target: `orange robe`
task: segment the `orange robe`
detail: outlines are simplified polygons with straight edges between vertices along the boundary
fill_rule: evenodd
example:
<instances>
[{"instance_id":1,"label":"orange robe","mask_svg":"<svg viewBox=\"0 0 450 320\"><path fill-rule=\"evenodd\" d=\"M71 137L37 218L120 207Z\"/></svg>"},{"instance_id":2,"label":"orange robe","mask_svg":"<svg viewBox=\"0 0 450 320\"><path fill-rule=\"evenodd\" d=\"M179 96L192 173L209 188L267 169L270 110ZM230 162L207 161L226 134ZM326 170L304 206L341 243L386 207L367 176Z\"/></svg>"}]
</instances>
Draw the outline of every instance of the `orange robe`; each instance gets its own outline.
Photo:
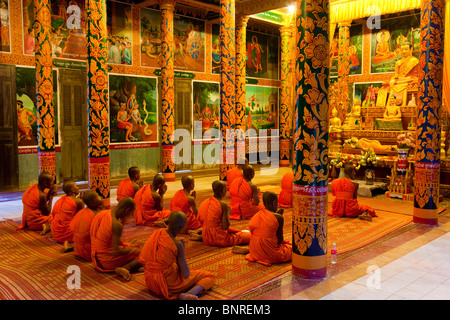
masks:
<instances>
[{"instance_id":1,"label":"orange robe","mask_svg":"<svg viewBox=\"0 0 450 320\"><path fill-rule=\"evenodd\" d=\"M120 202L123 198L128 196L129 197L134 198L135 194L135 191L132 184L131 179L128 178L121 181L117 189L117 201Z\"/></svg>"},{"instance_id":2,"label":"orange robe","mask_svg":"<svg viewBox=\"0 0 450 320\"><path fill-rule=\"evenodd\" d=\"M289 208L292 207L292 201L293 179L293 172L289 170L283 177L281 181L281 191L279 196L278 203L279 207Z\"/></svg>"},{"instance_id":3,"label":"orange robe","mask_svg":"<svg viewBox=\"0 0 450 320\"><path fill-rule=\"evenodd\" d=\"M127 254L121 255L114 255L112 252L112 219L111 210L102 210L94 218L91 224L90 232L91 240L91 258L94 265L97 270L103 272L113 272L115 268L123 266L134 259L138 258L139 254L133 251ZM126 247L133 246L121 241L121 246Z\"/></svg>"},{"instance_id":4,"label":"orange robe","mask_svg":"<svg viewBox=\"0 0 450 320\"><path fill-rule=\"evenodd\" d=\"M78 209L77 205L72 197L65 195L55 202L52 212L53 214L53 219L51 223L51 227L52 237L55 241L61 243L66 241L73 242L73 234L70 228L70 224L72 220L76 214Z\"/></svg>"},{"instance_id":5,"label":"orange robe","mask_svg":"<svg viewBox=\"0 0 450 320\"><path fill-rule=\"evenodd\" d=\"M42 231L42 225L51 223L53 218L53 214L51 213L47 216L43 215L40 206L39 189L37 184L28 188L25 192L22 197L23 207L22 222L17 230L23 230L27 228L34 231Z\"/></svg>"},{"instance_id":6,"label":"orange robe","mask_svg":"<svg viewBox=\"0 0 450 320\"><path fill-rule=\"evenodd\" d=\"M151 186L152 185L148 184L136 192L134 199L136 204L135 217L135 224L140 225L152 226L154 222L169 217L171 211L166 209L160 210L160 211L155 208L155 202L152 196Z\"/></svg>"},{"instance_id":7,"label":"orange robe","mask_svg":"<svg viewBox=\"0 0 450 320\"><path fill-rule=\"evenodd\" d=\"M202 227L202 223L198 220L191 208L190 204L185 193L183 189L176 192L170 202L170 211L181 211L185 213L187 217L187 222L186 226L185 231L197 229Z\"/></svg>"},{"instance_id":8,"label":"orange robe","mask_svg":"<svg viewBox=\"0 0 450 320\"><path fill-rule=\"evenodd\" d=\"M266 209L263 209L253 216L249 223L249 227L251 234L251 238L249 246L249 253L244 257L248 260L255 261L268 266L275 263L279 263L289 261L291 260L292 252L292 244L288 240L278 245L277 231L279 227L278 221L273 213Z\"/></svg>"},{"instance_id":9,"label":"orange robe","mask_svg":"<svg viewBox=\"0 0 450 320\"><path fill-rule=\"evenodd\" d=\"M231 209L230 219L249 219L260 210L261 210L265 207L260 202L257 206L253 204L253 193L251 188L247 181L242 177L241 177L234 180L230 187L230 192L231 200L230 204L232 211Z\"/></svg>"},{"instance_id":10,"label":"orange robe","mask_svg":"<svg viewBox=\"0 0 450 320\"><path fill-rule=\"evenodd\" d=\"M195 285L201 285L206 291L214 285L214 277L213 273L206 271L194 270L190 270L190 276L187 278L183 278L177 262L178 252L178 248L170 236L165 229L159 229L151 234L143 248L139 257L140 263L146 267L144 273L147 287L153 292L158 295L162 295L167 299L176 299L180 293L186 292Z\"/></svg>"},{"instance_id":11,"label":"orange robe","mask_svg":"<svg viewBox=\"0 0 450 320\"><path fill-rule=\"evenodd\" d=\"M225 230L222 225L222 207L219 201L213 195L211 197L202 202L199 209L198 218L203 223L202 232L202 240L204 244L212 246L227 247L242 244L249 244L251 234L248 232L243 232L229 228Z\"/></svg>"},{"instance_id":12,"label":"orange robe","mask_svg":"<svg viewBox=\"0 0 450 320\"><path fill-rule=\"evenodd\" d=\"M356 217L361 214L366 210L370 216L376 216L375 210L367 205L362 205L358 203L357 199L354 199L353 196L355 192L355 187L353 183L349 179L345 178L338 178L332 182L331 187L332 194L335 198L332 204L332 211L327 214L335 217Z\"/></svg>"},{"instance_id":13,"label":"orange robe","mask_svg":"<svg viewBox=\"0 0 450 320\"><path fill-rule=\"evenodd\" d=\"M226 175L227 179L226 183L227 185L227 190L229 190L232 182L237 178L242 177L242 174L238 167L235 167L227 171Z\"/></svg>"},{"instance_id":14,"label":"orange robe","mask_svg":"<svg viewBox=\"0 0 450 320\"><path fill-rule=\"evenodd\" d=\"M74 252L76 256L80 257L87 261L91 261L91 243L90 230L91 224L96 214L90 209L86 207L78 212L72 220L70 224L71 229L73 234Z\"/></svg>"}]
</instances>

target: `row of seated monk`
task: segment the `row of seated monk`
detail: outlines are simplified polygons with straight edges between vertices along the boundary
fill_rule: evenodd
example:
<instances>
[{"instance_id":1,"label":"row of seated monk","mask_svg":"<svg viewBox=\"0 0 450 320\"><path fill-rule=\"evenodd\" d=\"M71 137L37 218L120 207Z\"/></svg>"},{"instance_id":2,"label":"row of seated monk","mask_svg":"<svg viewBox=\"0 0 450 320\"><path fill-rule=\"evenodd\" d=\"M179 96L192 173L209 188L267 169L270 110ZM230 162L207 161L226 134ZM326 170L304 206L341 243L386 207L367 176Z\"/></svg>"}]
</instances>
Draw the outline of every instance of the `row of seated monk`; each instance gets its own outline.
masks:
<instances>
[{"instance_id":1,"label":"row of seated monk","mask_svg":"<svg viewBox=\"0 0 450 320\"><path fill-rule=\"evenodd\" d=\"M227 182L217 180L212 183L213 195L203 201L197 210L196 202L195 182L192 176L184 176L181 180L183 188L176 192L170 202L170 210L163 208L163 199L168 187L162 174L156 174L151 184L144 185L140 182L140 170L136 167L129 168L129 177L120 183L117 191L118 205L112 209L104 210L102 198L92 189L79 196L79 189L73 181L63 182L64 195L52 205L57 189L50 174L43 172L40 176L37 184L27 189L22 198L23 206L22 222L18 230L28 229L38 231L43 235L51 230L53 240L63 244L63 252L74 251L76 256L93 263L95 269L101 272L115 272L129 282L132 273L143 270L147 286L150 291L167 299L197 299L199 294L206 291L214 285L214 274L207 271L189 269L186 261L184 240L175 238L181 233L188 233L191 240L201 240L206 246L233 247L232 252L245 255L245 259L267 265L290 261L292 254L292 244L283 237L284 208L292 206L292 171L282 178L280 198L272 191L263 192L261 205L259 198L259 190L252 181L255 172L252 166L245 164L230 170L227 175ZM355 185L351 183L333 186L333 194L337 194L332 207L340 212L330 212L331 215L342 216L375 215L374 211L358 205L354 191ZM157 227L145 243L132 242L128 243L121 240L124 224L133 216L136 225ZM248 230L238 230L230 227L230 219L249 219ZM229 190L231 198L230 205L223 200ZM350 181L351 171L347 178L339 178Z\"/></svg>"}]
</instances>

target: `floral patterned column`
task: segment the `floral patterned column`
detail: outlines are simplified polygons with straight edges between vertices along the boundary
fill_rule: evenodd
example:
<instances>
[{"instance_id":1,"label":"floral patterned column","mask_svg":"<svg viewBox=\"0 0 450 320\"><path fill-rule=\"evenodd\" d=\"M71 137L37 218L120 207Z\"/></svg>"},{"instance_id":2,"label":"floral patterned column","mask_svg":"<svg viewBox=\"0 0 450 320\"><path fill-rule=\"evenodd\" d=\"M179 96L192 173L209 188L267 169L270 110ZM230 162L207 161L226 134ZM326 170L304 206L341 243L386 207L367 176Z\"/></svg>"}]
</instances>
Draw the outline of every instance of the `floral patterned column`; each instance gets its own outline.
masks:
<instances>
[{"instance_id":1,"label":"floral patterned column","mask_svg":"<svg viewBox=\"0 0 450 320\"><path fill-rule=\"evenodd\" d=\"M293 246L292 265L293 274L298 277L310 279L319 279L326 277L327 263L327 242L328 172L328 148L327 150L329 113L328 98L329 74L329 54L330 46L328 41L329 5L329 0L318 0L304 1L298 0L296 12L296 40L297 46L296 55L296 92L294 146L293 172L294 176L293 195L292 242Z\"/></svg>"},{"instance_id":2,"label":"floral patterned column","mask_svg":"<svg viewBox=\"0 0 450 320\"><path fill-rule=\"evenodd\" d=\"M441 132L439 114L442 103L444 44L444 14L445 0L423 0L421 11L421 28L420 37L421 41L420 66L419 76L420 82L418 96L418 108L414 183L415 187L413 221L417 223L432 225L438 225L439 184L440 180L440 148Z\"/></svg>"},{"instance_id":3,"label":"floral patterned column","mask_svg":"<svg viewBox=\"0 0 450 320\"><path fill-rule=\"evenodd\" d=\"M107 61L108 53L107 47L106 0L86 0L87 24L88 29L87 34L87 91L88 123L88 158L89 170L88 177L90 189L95 191L104 198L105 205L109 207L110 201L110 170L109 147L109 119L108 96L108 70Z\"/></svg>"},{"instance_id":4,"label":"floral patterned column","mask_svg":"<svg viewBox=\"0 0 450 320\"><path fill-rule=\"evenodd\" d=\"M290 44L292 37L292 28L289 26L283 26L280 28L281 40L281 71L280 78L281 80L280 97L280 167L289 167L291 155L290 148L290 142L291 120L290 112L291 108L289 89L290 52Z\"/></svg>"},{"instance_id":5,"label":"floral patterned column","mask_svg":"<svg viewBox=\"0 0 450 320\"><path fill-rule=\"evenodd\" d=\"M235 81L236 91L235 110L236 118L235 116L236 142L236 158L239 162L241 154L245 156L245 115L246 93L246 55L247 51L246 44L246 29L249 16L236 16L236 56Z\"/></svg>"},{"instance_id":6,"label":"floral patterned column","mask_svg":"<svg viewBox=\"0 0 450 320\"><path fill-rule=\"evenodd\" d=\"M231 168L235 166L234 156L231 156L235 149L235 136L227 130L234 131L235 127L235 49L235 0L220 0L221 9L220 16L220 46L221 50L220 63L221 67L220 80L220 128L223 136L222 155L222 162L220 165L220 179L224 180L227 171Z\"/></svg>"},{"instance_id":7,"label":"floral patterned column","mask_svg":"<svg viewBox=\"0 0 450 320\"><path fill-rule=\"evenodd\" d=\"M350 22L339 23L339 40L338 71L338 101L337 105L340 105L342 109L338 110L339 114L346 114L348 110L349 104L349 95L348 84L350 68L349 57L350 35Z\"/></svg>"},{"instance_id":8,"label":"floral patterned column","mask_svg":"<svg viewBox=\"0 0 450 320\"><path fill-rule=\"evenodd\" d=\"M173 50L173 43L174 39L173 30L173 15L175 2L172 0L161 0L160 4L161 16L161 77L162 99L162 112L161 119L162 123L161 130L162 158L162 173L167 181L175 181L175 165L172 156L174 148L173 134L174 130L174 73Z\"/></svg>"},{"instance_id":9,"label":"floral patterned column","mask_svg":"<svg viewBox=\"0 0 450 320\"><path fill-rule=\"evenodd\" d=\"M35 52L36 84L37 129L38 151L39 172L47 171L56 179L56 164L55 141L55 118L53 96L53 75L52 64L53 64L51 44L51 25L50 0L34 0L34 6L35 18L34 29L36 41Z\"/></svg>"}]
</instances>

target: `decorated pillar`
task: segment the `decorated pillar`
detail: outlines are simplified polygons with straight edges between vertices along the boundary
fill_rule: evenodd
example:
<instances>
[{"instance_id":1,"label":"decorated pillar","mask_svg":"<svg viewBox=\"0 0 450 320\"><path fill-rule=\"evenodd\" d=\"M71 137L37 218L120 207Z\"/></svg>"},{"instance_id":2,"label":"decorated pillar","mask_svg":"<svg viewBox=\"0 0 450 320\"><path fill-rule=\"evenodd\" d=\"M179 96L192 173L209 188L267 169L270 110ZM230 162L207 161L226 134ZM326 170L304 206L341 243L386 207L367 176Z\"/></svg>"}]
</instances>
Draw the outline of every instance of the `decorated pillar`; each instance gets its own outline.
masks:
<instances>
[{"instance_id":1,"label":"decorated pillar","mask_svg":"<svg viewBox=\"0 0 450 320\"><path fill-rule=\"evenodd\" d=\"M290 61L290 56L291 50L290 50L292 30L291 26L283 26L280 28L281 40L281 72L280 76L281 80L280 97L280 133L279 131L280 139L280 167L288 167L290 164L290 141L291 119L290 113L291 109L289 89Z\"/></svg>"},{"instance_id":2,"label":"decorated pillar","mask_svg":"<svg viewBox=\"0 0 450 320\"><path fill-rule=\"evenodd\" d=\"M307 1L297 0L296 19L296 40L297 46L296 55L296 93L297 97L294 114L295 119L293 173L294 177L293 192L292 245L293 243L292 266L293 274L298 277L310 279L318 279L326 277L327 263L327 237L328 179L328 148L327 150L329 113L328 98L329 74L329 44L328 40L329 6L329 0L315 0Z\"/></svg>"},{"instance_id":3,"label":"decorated pillar","mask_svg":"<svg viewBox=\"0 0 450 320\"><path fill-rule=\"evenodd\" d=\"M173 49L174 34L173 33L173 16L175 0L160 0L161 20L161 57L160 61L161 65L162 112L161 119L162 123L161 130L162 158L162 173L167 181L175 181L175 165L172 156L174 148L173 134L174 130L174 72Z\"/></svg>"},{"instance_id":4,"label":"decorated pillar","mask_svg":"<svg viewBox=\"0 0 450 320\"><path fill-rule=\"evenodd\" d=\"M236 16L236 57L235 80L236 91L235 110L236 150L236 157L237 161L241 160L239 156L245 156L245 115L246 93L246 56L247 52L246 43L246 29L249 16Z\"/></svg>"},{"instance_id":5,"label":"decorated pillar","mask_svg":"<svg viewBox=\"0 0 450 320\"><path fill-rule=\"evenodd\" d=\"M110 169L109 146L109 119L108 96L108 72L107 59L108 55L107 42L107 27L106 0L86 0L87 26L87 86L88 142L88 159L89 171L88 176L89 188L95 191L104 198L105 205L109 207L110 201Z\"/></svg>"},{"instance_id":6,"label":"decorated pillar","mask_svg":"<svg viewBox=\"0 0 450 320\"><path fill-rule=\"evenodd\" d=\"M37 125L38 154L39 172L45 171L51 174L55 181L56 175L55 131L55 116L53 98L53 72L52 67L53 61L52 57L50 0L34 0L35 24L34 22L35 42L36 95Z\"/></svg>"},{"instance_id":7,"label":"decorated pillar","mask_svg":"<svg viewBox=\"0 0 450 320\"><path fill-rule=\"evenodd\" d=\"M421 15L421 29L420 34L421 44L419 80L420 80L418 96L418 109L416 139L415 171L414 178L415 192L414 199L413 222L431 225L438 225L439 184L440 180L440 139L441 131L439 117L442 100L444 45L444 14L445 0L422 0Z\"/></svg>"},{"instance_id":8,"label":"decorated pillar","mask_svg":"<svg viewBox=\"0 0 450 320\"><path fill-rule=\"evenodd\" d=\"M235 0L221 0L220 3L221 10L220 15L220 101L220 112L221 118L220 123L220 127L222 134L222 161L220 165L220 179L224 180L227 171L231 168L235 166L235 157L234 153L235 149L235 137L233 133L235 128L235 94L236 90L235 85Z\"/></svg>"},{"instance_id":9,"label":"decorated pillar","mask_svg":"<svg viewBox=\"0 0 450 320\"><path fill-rule=\"evenodd\" d=\"M349 101L348 78L350 70L349 54L350 40L350 30L351 22L344 22L339 24L339 29L338 62L338 84L337 82L338 90L338 95L337 97L338 101L337 105L340 106L338 112L345 115L349 107Z\"/></svg>"}]
</instances>

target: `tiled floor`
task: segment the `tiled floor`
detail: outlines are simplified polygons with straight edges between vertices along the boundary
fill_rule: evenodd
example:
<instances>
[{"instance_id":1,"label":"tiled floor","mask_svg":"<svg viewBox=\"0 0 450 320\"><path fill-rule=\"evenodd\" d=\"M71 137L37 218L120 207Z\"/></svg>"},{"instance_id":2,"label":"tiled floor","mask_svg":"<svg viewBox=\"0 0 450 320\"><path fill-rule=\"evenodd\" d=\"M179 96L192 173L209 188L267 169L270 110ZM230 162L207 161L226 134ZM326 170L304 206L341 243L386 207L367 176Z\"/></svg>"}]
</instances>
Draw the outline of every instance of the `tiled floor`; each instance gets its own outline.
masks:
<instances>
[{"instance_id":1,"label":"tiled floor","mask_svg":"<svg viewBox=\"0 0 450 320\"><path fill-rule=\"evenodd\" d=\"M319 280L305 280L297 278L288 273L256 289L250 294L242 296L243 299L266 300L369 300L450 300L450 216L446 214L439 218L439 226L433 226L416 225L403 232L367 247L355 253L339 258L338 264L328 267L326 279ZM22 208L21 200L17 196L10 201L0 202L0 219L20 219ZM270 175L262 175L259 171L254 179L255 183L278 184L287 168L282 168L277 172ZM215 176L198 176L196 180L196 190L210 190ZM181 186L180 181L168 182L168 195L175 193ZM111 205L115 204L116 189L112 186L111 193ZM449 200L445 199L443 206Z\"/></svg>"}]
</instances>

